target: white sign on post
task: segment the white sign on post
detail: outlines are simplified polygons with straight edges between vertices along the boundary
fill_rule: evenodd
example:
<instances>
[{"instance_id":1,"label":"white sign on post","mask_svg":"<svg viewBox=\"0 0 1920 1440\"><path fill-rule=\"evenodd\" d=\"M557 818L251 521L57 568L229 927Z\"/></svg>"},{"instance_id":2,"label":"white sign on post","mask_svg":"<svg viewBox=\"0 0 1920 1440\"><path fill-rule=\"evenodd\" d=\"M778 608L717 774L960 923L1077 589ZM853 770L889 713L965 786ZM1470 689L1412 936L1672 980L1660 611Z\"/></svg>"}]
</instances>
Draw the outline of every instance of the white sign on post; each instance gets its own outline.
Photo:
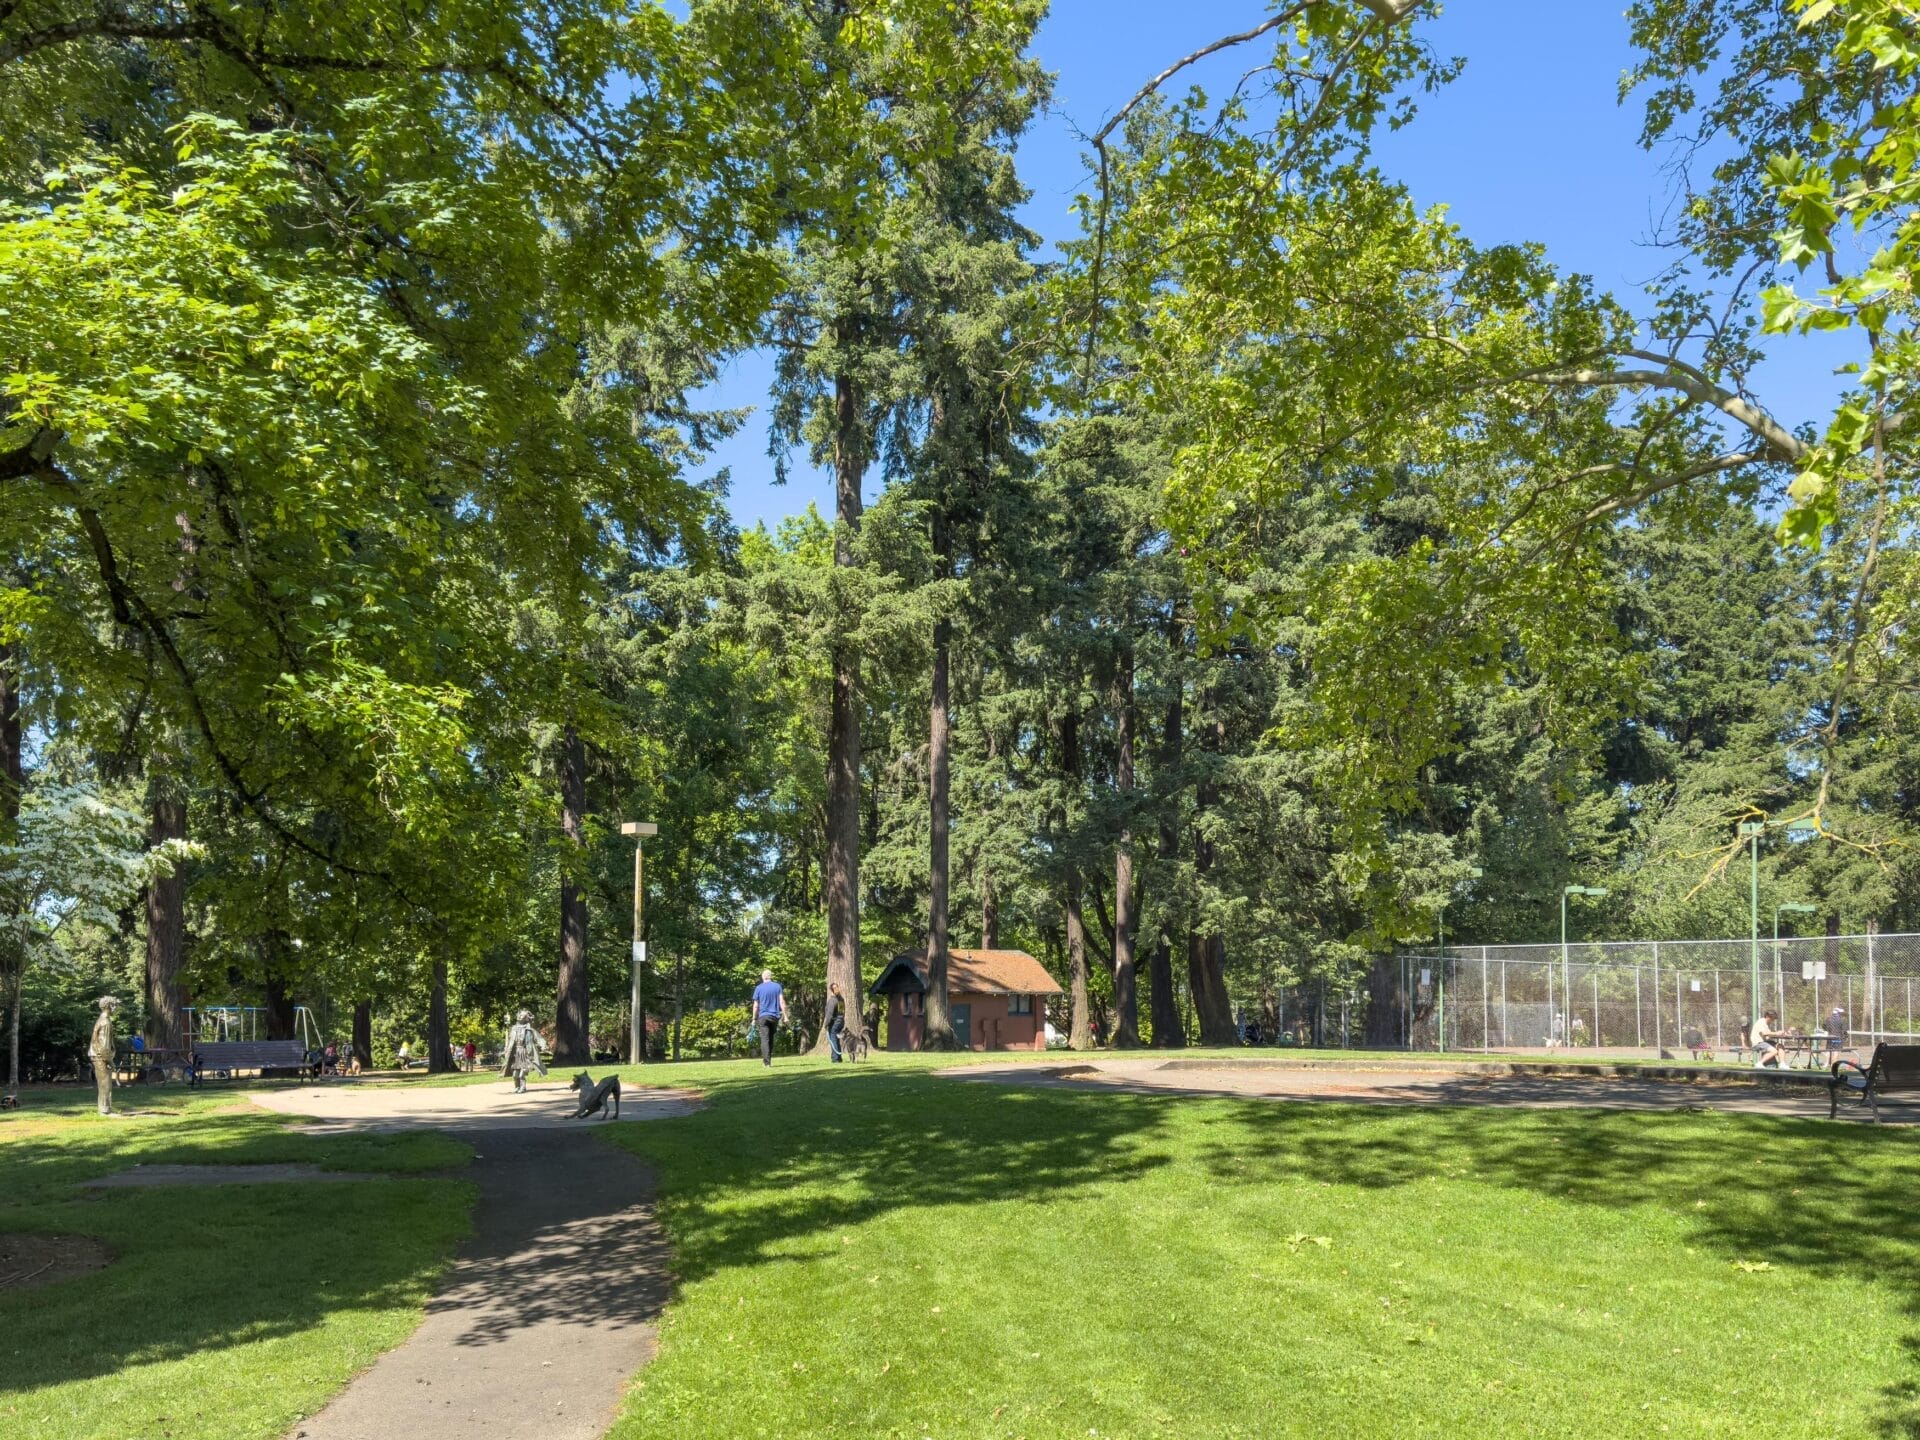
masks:
<instances>
[{"instance_id":1,"label":"white sign on post","mask_svg":"<svg viewBox=\"0 0 1920 1440\"><path fill-rule=\"evenodd\" d=\"M1802 980L1812 981L1817 980L1824 981L1826 977L1826 961L1802 961Z\"/></svg>"},{"instance_id":2,"label":"white sign on post","mask_svg":"<svg viewBox=\"0 0 1920 1440\"><path fill-rule=\"evenodd\" d=\"M647 960L647 942L635 940L632 944L632 959L634 964L645 964Z\"/></svg>"}]
</instances>

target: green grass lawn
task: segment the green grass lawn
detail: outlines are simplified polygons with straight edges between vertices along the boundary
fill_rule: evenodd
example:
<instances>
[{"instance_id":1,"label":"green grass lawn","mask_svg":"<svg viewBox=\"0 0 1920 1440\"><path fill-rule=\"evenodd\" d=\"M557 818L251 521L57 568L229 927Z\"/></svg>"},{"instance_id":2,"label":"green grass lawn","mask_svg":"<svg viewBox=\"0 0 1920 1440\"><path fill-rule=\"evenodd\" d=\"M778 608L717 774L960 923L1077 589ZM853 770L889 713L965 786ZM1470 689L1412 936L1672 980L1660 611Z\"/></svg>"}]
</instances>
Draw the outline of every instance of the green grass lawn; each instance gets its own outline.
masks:
<instances>
[{"instance_id":1,"label":"green grass lawn","mask_svg":"<svg viewBox=\"0 0 1920 1440\"><path fill-rule=\"evenodd\" d=\"M8 1440L276 1438L416 1325L440 1267L466 1229L473 1187L444 1177L324 1184L88 1191L79 1182L138 1164L304 1162L335 1169L416 1174L464 1165L469 1148L441 1136L306 1137L230 1093L126 1092L122 1098L141 1113L115 1121L94 1116L91 1086L26 1091L24 1112L0 1119L0 1229L80 1233L104 1241L118 1257L106 1270L34 1290L0 1291L0 1436Z\"/></svg>"},{"instance_id":2,"label":"green grass lawn","mask_svg":"<svg viewBox=\"0 0 1920 1440\"><path fill-rule=\"evenodd\" d=\"M934 1077L948 1057L888 1056L856 1068L797 1060L627 1068L628 1084L697 1085L710 1103L692 1117L594 1130L654 1164L679 1282L656 1362L635 1379L615 1439L808 1435L893 1437L1699 1435L1920 1436L1920 1135L1901 1129L1684 1111L1666 1114L1395 1108L1013 1088ZM0 1437L276 1437L412 1329L443 1258L465 1228L470 1186L421 1174L462 1163L467 1147L436 1136L314 1138L221 1092L168 1092L133 1120L97 1120L86 1091L28 1092L28 1112L0 1120L0 1227L97 1235L120 1256L109 1270L32 1292L0 1293ZM82 1191L82 1179L145 1163L283 1161L396 1173L394 1181L200 1190Z\"/></svg>"},{"instance_id":3,"label":"green grass lawn","mask_svg":"<svg viewBox=\"0 0 1920 1440\"><path fill-rule=\"evenodd\" d=\"M632 1389L615 1437L835 1435L922 1437L1365 1436L1920 1435L1920 1138L1909 1131L1731 1115L1432 1110L1016 1089L943 1080L893 1058L858 1069L809 1063L651 1067L630 1081L703 1085L711 1104L692 1117L605 1132L656 1165L679 1283L658 1358Z\"/></svg>"}]
</instances>

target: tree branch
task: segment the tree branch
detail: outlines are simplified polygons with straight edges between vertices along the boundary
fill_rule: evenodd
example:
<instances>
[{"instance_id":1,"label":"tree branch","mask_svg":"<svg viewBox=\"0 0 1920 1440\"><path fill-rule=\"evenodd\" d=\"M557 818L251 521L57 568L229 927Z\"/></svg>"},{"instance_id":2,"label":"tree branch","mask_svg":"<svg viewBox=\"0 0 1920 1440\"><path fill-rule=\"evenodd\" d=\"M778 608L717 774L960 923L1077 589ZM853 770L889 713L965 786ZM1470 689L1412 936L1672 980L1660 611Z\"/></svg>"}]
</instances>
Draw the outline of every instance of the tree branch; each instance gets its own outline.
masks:
<instances>
[{"instance_id":1,"label":"tree branch","mask_svg":"<svg viewBox=\"0 0 1920 1440\"><path fill-rule=\"evenodd\" d=\"M1626 357L1658 363L1660 369L1605 370L1586 368L1544 373L1529 378L1548 384L1625 388L1656 388L1676 391L1699 403L1718 409L1766 443L1765 458L1788 463L1801 463L1811 448L1756 404L1711 380L1702 370L1674 358L1636 350L1621 351Z\"/></svg>"},{"instance_id":2,"label":"tree branch","mask_svg":"<svg viewBox=\"0 0 1920 1440\"><path fill-rule=\"evenodd\" d=\"M1090 138L1096 154L1099 201L1096 218L1094 253L1090 273L1090 310L1084 362L1083 383L1090 384L1099 327L1100 295L1110 214L1110 157L1106 141L1128 115L1176 74L1211 55L1258 38L1295 19L1324 0L1299 0L1251 29L1216 40L1178 60L1148 81ZM1406 20L1423 0L1359 0L1383 24L1390 27ZM1314 114L1316 119L1323 105L1316 104Z\"/></svg>"}]
</instances>

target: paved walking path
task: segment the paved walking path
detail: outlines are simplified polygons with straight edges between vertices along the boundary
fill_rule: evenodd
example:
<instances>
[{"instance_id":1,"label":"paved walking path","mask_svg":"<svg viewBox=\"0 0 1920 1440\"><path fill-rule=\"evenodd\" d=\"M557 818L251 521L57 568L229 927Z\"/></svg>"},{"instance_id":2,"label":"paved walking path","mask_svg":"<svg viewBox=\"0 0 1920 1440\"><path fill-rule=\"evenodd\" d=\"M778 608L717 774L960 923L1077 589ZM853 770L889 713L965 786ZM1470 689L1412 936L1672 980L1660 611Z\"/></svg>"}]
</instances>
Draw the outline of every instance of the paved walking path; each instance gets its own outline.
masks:
<instances>
[{"instance_id":1,"label":"paved walking path","mask_svg":"<svg viewBox=\"0 0 1920 1440\"><path fill-rule=\"evenodd\" d=\"M653 1215L651 1177L641 1161L589 1133L589 1121L568 1122L565 1090L547 1085L520 1099L487 1087L412 1087L298 1090L253 1097L272 1110L322 1116L331 1128L435 1128L457 1132L477 1150L470 1174L480 1187L473 1237L461 1250L416 1333L356 1378L326 1409L292 1428L287 1440L396 1440L455 1434L463 1440L595 1440L613 1423L629 1376L650 1360L656 1348L656 1319L668 1293L668 1248ZM697 1103L692 1096L637 1092L626 1099L623 1120L686 1113ZM449 1105L448 1097L475 1097L497 1106Z\"/></svg>"},{"instance_id":2,"label":"paved walking path","mask_svg":"<svg viewBox=\"0 0 1920 1440\"><path fill-rule=\"evenodd\" d=\"M1627 1078L1521 1074L1492 1074L1434 1068L1333 1068L1322 1062L1296 1068L1278 1064L1198 1063L1152 1059L1094 1059L1043 1068L1029 1064L967 1066L938 1072L945 1077L964 1081L1164 1094L1401 1105L1446 1104L1497 1107L1630 1109L1639 1111L1710 1109L1793 1117L1827 1117L1827 1089L1821 1083L1685 1083ZM1897 1124L1920 1121L1920 1107L1890 1099L1880 1102L1883 1119ZM1841 1117L1870 1124L1864 1112L1847 1107Z\"/></svg>"},{"instance_id":3,"label":"paved walking path","mask_svg":"<svg viewBox=\"0 0 1920 1440\"><path fill-rule=\"evenodd\" d=\"M306 1127L314 1132L439 1130L457 1134L515 1128L579 1128L609 1123L598 1116L578 1121L568 1119L577 1105L576 1095L559 1079L533 1083L523 1094L515 1094L510 1081L503 1079L488 1083L447 1085L413 1082L371 1084L348 1081L253 1093L249 1097L256 1105L282 1113L307 1117L319 1123ZM699 1098L694 1092L634 1087L622 1096L621 1121L637 1121L683 1115L698 1107Z\"/></svg>"}]
</instances>

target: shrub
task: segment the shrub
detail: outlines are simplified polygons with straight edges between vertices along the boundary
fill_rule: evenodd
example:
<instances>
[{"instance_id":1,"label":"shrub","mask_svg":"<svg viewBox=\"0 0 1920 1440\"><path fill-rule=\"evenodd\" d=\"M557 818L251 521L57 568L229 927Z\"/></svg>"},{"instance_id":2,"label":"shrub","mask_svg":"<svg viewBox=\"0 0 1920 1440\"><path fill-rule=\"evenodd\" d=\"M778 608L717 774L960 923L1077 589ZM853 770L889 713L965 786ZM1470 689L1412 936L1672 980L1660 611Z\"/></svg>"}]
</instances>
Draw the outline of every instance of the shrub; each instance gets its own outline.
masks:
<instances>
[{"instance_id":1,"label":"shrub","mask_svg":"<svg viewBox=\"0 0 1920 1440\"><path fill-rule=\"evenodd\" d=\"M747 1037L748 1005L737 1005L710 1010L684 1013L680 1023L681 1056L711 1057L744 1054L752 1046Z\"/></svg>"}]
</instances>

